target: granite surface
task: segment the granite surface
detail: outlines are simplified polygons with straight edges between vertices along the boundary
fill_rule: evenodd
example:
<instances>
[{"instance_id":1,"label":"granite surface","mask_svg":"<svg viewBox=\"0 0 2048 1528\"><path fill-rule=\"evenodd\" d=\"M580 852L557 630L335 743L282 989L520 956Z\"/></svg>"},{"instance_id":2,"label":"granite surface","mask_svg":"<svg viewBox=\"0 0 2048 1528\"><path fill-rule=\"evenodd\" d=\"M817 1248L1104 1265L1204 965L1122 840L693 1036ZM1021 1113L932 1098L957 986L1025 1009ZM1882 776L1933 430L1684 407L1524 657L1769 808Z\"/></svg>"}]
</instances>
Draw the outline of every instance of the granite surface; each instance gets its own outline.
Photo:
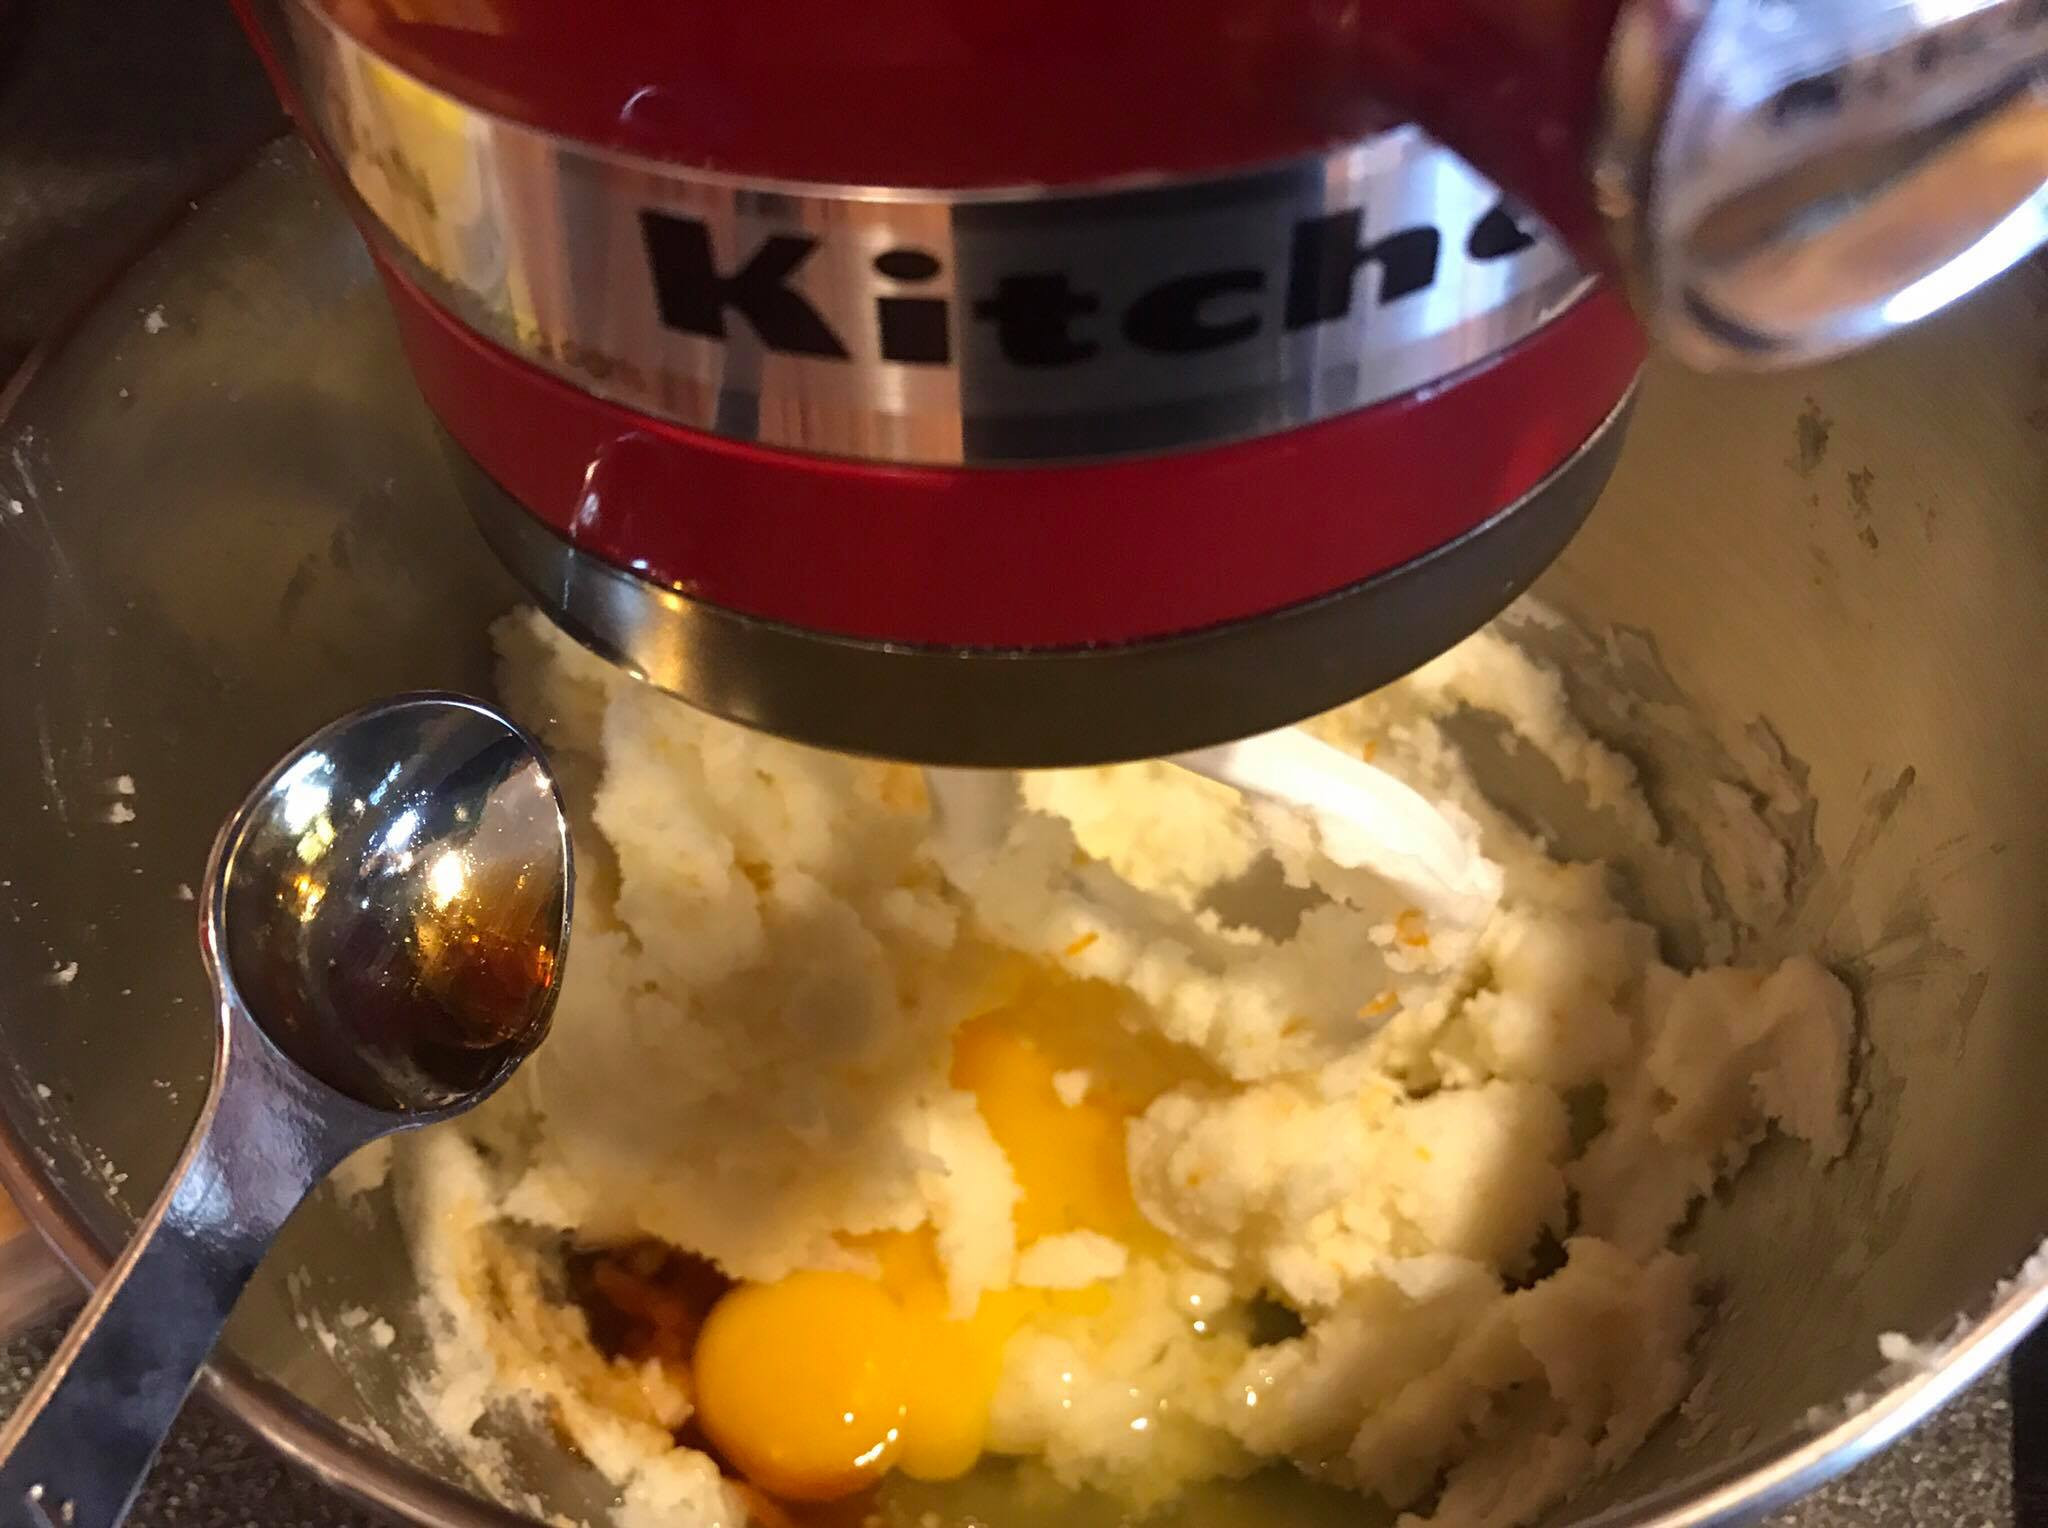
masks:
<instances>
[{"instance_id":1,"label":"granite surface","mask_svg":"<svg viewBox=\"0 0 2048 1528\"><path fill-rule=\"evenodd\" d=\"M193 195L230 172L282 124L251 58L219 0L0 0L0 378ZM1773 1520L1783 1528L2048 1528L2048 1500L2035 1476L2048 1471L2048 1351L2023 1351L2015 1364L1992 1375L1888 1452ZM286 1467L231 1419L196 1401L187 1411L132 1519L137 1528L358 1528L377 1521ZM55 1341L47 1328L0 1346L0 1409L10 1408Z\"/></svg>"}]
</instances>

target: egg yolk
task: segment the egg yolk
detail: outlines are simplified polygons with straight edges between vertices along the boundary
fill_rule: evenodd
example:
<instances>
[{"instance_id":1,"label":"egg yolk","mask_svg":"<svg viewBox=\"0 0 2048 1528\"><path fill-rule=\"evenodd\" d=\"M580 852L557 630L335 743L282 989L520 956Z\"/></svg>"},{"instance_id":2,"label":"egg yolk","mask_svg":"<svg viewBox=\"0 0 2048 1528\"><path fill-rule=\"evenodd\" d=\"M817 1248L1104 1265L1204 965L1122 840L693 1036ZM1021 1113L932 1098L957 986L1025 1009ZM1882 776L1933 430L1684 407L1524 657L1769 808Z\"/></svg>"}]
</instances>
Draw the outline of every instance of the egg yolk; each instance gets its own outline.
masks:
<instances>
[{"instance_id":1,"label":"egg yolk","mask_svg":"<svg viewBox=\"0 0 2048 1528\"><path fill-rule=\"evenodd\" d=\"M1127 1124L1151 1099L1128 1090L1113 1077L1094 1076L1088 1064L1098 1053L1088 1040L1117 1024L1121 995L1103 983L1025 978L1014 979L1010 999L967 1022L956 1034L951 1079L955 1087L974 1093L982 1116L1011 1164L1021 1192L1014 1219L1020 1247L1044 1237L1086 1229L1107 1236L1139 1251L1153 1249L1159 1238L1136 1208L1129 1182L1126 1148ZM1062 1097L1056 1079L1065 1070L1089 1072L1087 1092L1071 1105Z\"/></svg>"},{"instance_id":2,"label":"egg yolk","mask_svg":"<svg viewBox=\"0 0 2048 1528\"><path fill-rule=\"evenodd\" d=\"M1021 1192L1014 1217L1020 1247L1046 1236L1083 1229L1123 1239L1139 1219L1129 1188L1125 1154L1126 1112L1088 1097L1070 1108L1062 1103L1053 1081L1058 1068L1027 1033L1011 1026L1007 1014L995 1013L972 1020L957 1035L952 1077L956 1087L975 1093L985 1121L1010 1162Z\"/></svg>"},{"instance_id":3,"label":"egg yolk","mask_svg":"<svg viewBox=\"0 0 2048 1528\"><path fill-rule=\"evenodd\" d=\"M1098 1311L1107 1290L986 1292L970 1319L954 1319L932 1232L928 1229L850 1239L849 1247L875 1257L879 1273L799 1272L774 1283L741 1285L719 1300L705 1321L692 1358L697 1420L708 1438L755 1485L787 1500L823 1502L872 1486L891 1467L927 1482L957 1477L973 1467L984 1449L1005 1344L1036 1313ZM1020 1246L1070 1230L1096 1231L1142 1251L1158 1240L1132 1201L1125 1156L1126 1121L1149 1101L1094 1082L1076 1104L1062 1098L1057 1074L1085 1065L1089 1030L1115 1022L1116 993L1098 984L1038 976L1012 979L955 1037L951 1081L972 1094L1021 1187L1014 1220Z\"/></svg>"},{"instance_id":4,"label":"egg yolk","mask_svg":"<svg viewBox=\"0 0 2048 1528\"><path fill-rule=\"evenodd\" d=\"M872 1483L893 1464L901 1449L910 1389L910 1336L899 1305L873 1280L844 1272L804 1271L769 1284L740 1285L720 1300L704 1322L694 1356L696 1419L709 1440L750 1480L776 1496L803 1501L835 1499Z\"/></svg>"}]
</instances>

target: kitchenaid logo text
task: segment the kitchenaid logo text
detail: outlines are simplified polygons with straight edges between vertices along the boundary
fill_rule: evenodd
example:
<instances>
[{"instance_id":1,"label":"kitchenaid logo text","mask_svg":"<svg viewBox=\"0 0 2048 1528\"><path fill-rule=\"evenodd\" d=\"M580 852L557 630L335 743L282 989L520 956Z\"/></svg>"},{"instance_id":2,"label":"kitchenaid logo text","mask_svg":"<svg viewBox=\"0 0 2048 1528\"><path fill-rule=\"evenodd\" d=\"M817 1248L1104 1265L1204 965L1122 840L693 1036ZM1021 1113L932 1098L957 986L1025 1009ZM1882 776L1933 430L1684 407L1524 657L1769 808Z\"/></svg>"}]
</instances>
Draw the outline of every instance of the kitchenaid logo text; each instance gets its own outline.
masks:
<instances>
[{"instance_id":1,"label":"kitchenaid logo text","mask_svg":"<svg viewBox=\"0 0 2048 1528\"><path fill-rule=\"evenodd\" d=\"M953 366L956 330L963 321L986 328L1002 358L1013 367L1039 369L1079 366L1120 345L1157 356L1193 356L1245 344L1275 325L1290 334L1350 319L1367 282L1371 304L1384 308L1430 291L1455 259L1481 266L1509 259L1537 245L1538 237L1505 203L1496 202L1449 244L1445 230L1423 223L1371 235L1363 207L1297 219L1288 231L1283 267L1230 264L1180 273L1146 285L1108 312L1104 278L1059 265L1003 271L952 298L923 292L947 273L945 262L930 249L909 246L886 249L868 261L869 289L858 296L870 315L867 353L903 366ZM826 237L793 231L767 234L735 258L721 261L710 221L668 211L642 210L640 221L661 321L673 331L720 342L732 339L734 320L742 321L765 350L786 356L850 362L863 339L831 320L805 291L804 273L826 244Z\"/></svg>"}]
</instances>

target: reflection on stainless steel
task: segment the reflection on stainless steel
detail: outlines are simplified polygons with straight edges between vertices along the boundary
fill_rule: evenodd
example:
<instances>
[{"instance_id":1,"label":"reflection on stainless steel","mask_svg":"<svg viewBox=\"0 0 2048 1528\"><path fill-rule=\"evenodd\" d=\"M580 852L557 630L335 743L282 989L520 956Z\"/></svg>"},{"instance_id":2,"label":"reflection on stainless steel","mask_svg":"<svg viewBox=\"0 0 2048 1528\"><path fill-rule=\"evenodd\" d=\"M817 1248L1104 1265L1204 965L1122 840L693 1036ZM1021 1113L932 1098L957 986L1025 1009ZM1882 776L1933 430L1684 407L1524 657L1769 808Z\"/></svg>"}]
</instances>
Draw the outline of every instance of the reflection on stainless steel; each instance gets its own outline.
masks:
<instances>
[{"instance_id":1,"label":"reflection on stainless steel","mask_svg":"<svg viewBox=\"0 0 2048 1528\"><path fill-rule=\"evenodd\" d=\"M2042 1269L2010 1279L2048 1232L2048 1176L2037 1172L2048 1035L2038 1013L2048 974L2048 803L2038 780L2048 734L2037 678L2048 643L2048 520L2040 506L2048 274L2032 268L1883 349L1810 373L1724 382L1653 363L1611 489L1537 592L1602 638L1572 671L1580 700L1617 697L1597 729L1634 752L1657 744L1662 719L1695 714L1738 760L1784 758L1817 804L1793 860L1787 947L1818 949L1857 986L1869 1102L1846 1160L1819 1177L1768 1150L1702 1217L1687 1245L1721 1295L1700 1353L1708 1382L1692 1412L1556 1520L1587 1528L1693 1528L1747 1521L1889 1441L1997 1359L2048 1301ZM19 724L0 728L0 1023L0 1175L75 1264L97 1275L137 1219L103 1170L110 1158L143 1196L174 1167L214 1042L205 982L178 895L215 824L284 745L341 711L393 690L494 685L487 625L522 597L475 535L405 369L362 248L304 152L292 148L203 205L21 389L0 432L0 485L26 512L0 521L0 666ZM532 1528L544 1513L606 1523L617 1493L541 1428L511 1432L504 1479L481 1481L451 1458L408 1402L426 1339L406 1245L384 1195L308 1201L247 1293L212 1371L214 1393L297 1460L403 1521L449 1528ZM1015 1528L1089 1528L1084 1504L1010 1501L993 1480L933 1488L931 1509ZM1156 1528L1304 1528L1297 1504L1246 1486L1156 1518ZM302 1323L357 1306L390 1315L398 1340L325 1353ZM1944 1345L1927 1369L1887 1369L1875 1339L1888 1328ZM1646 778L1737 769L1691 747L1654 756ZM186 337L137 344L135 315L161 302ZM106 824L107 780L135 776L134 822Z\"/></svg>"},{"instance_id":2,"label":"reflection on stainless steel","mask_svg":"<svg viewBox=\"0 0 2048 1528\"><path fill-rule=\"evenodd\" d=\"M472 702L437 701L384 708L377 727L339 727L270 786L247 817L222 883L221 954L242 999L261 1016L271 1041L322 1081L375 1108L434 1109L494 1085L538 1037L554 997L554 971L565 929L566 887L552 869L567 858L552 777L524 736Z\"/></svg>"},{"instance_id":3,"label":"reflection on stainless steel","mask_svg":"<svg viewBox=\"0 0 2048 1528\"><path fill-rule=\"evenodd\" d=\"M752 181L577 144L488 113L392 68L355 41L313 0L275 0L266 13L320 132L398 263L476 330L592 393L701 430L793 448L878 460L937 463L1096 458L1266 434L1397 396L1501 352L1568 306L1588 284L1558 244L1518 221L1491 184L1411 126L1272 167L1111 187L950 191Z\"/></svg>"},{"instance_id":4,"label":"reflection on stainless steel","mask_svg":"<svg viewBox=\"0 0 2048 1528\"><path fill-rule=\"evenodd\" d=\"M565 816L552 778L532 741L491 710L458 696L423 695L377 705L324 729L255 789L216 839L201 906L202 945L217 994L213 1085L173 1178L0 1436L0 1523L110 1528L126 1514L166 1431L270 1243L305 1195L348 1154L379 1137L457 1115L490 1094L545 1036L567 941L572 869Z\"/></svg>"},{"instance_id":5,"label":"reflection on stainless steel","mask_svg":"<svg viewBox=\"0 0 2048 1528\"><path fill-rule=\"evenodd\" d=\"M2048 241L2048 8L2029 0L1700 0L1693 3L1634 0L1623 9L1610 61L1607 135L1595 183L1635 277L1637 306L1678 353L1699 366L1773 366L1819 360L1886 335L1975 290Z\"/></svg>"}]
</instances>

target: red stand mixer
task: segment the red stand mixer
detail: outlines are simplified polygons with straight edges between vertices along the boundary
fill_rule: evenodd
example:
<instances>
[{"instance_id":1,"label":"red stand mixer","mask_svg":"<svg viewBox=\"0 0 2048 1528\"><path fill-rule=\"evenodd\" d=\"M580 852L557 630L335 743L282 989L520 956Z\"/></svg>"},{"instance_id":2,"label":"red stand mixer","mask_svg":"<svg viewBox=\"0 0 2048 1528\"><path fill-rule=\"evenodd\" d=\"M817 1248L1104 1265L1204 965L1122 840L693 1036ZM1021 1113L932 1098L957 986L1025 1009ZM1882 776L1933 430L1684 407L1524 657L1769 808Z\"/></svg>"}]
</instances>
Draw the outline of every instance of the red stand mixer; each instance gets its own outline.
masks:
<instances>
[{"instance_id":1,"label":"red stand mixer","mask_svg":"<svg viewBox=\"0 0 2048 1528\"><path fill-rule=\"evenodd\" d=\"M1033 0L712 6L671 0L235 0L281 92L348 196L386 282L406 352L488 540L559 622L646 678L723 715L812 743L936 763L1057 765L1154 755L1279 726L1385 683L1484 623L1550 562L1597 497L1617 448L1647 329L1696 365L1767 366L1820 358L1881 335L1982 284L2048 237L2048 5L2039 0Z\"/></svg>"}]
</instances>

